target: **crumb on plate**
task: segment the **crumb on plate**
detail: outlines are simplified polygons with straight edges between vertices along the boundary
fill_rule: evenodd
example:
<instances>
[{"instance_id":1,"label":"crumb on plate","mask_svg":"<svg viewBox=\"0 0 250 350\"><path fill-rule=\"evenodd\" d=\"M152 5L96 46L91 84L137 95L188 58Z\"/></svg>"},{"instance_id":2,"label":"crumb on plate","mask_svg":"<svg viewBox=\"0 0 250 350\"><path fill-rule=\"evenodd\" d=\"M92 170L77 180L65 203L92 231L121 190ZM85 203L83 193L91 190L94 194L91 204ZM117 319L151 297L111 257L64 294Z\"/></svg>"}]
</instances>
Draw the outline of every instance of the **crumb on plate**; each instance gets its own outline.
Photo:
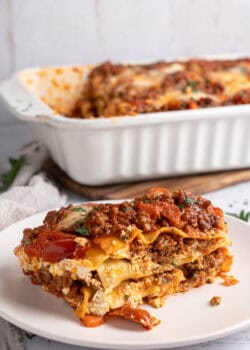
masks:
<instances>
[{"instance_id":1,"label":"crumb on plate","mask_svg":"<svg viewBox=\"0 0 250 350\"><path fill-rule=\"evenodd\" d=\"M211 298L209 303L210 303L211 306L217 306L221 304L222 299L223 298L219 296L215 296Z\"/></svg>"},{"instance_id":2,"label":"crumb on plate","mask_svg":"<svg viewBox=\"0 0 250 350\"><path fill-rule=\"evenodd\" d=\"M232 286L239 283L239 279L238 281L234 276L230 275L219 274L221 275L219 276L223 279L223 283L222 284L227 287L230 286Z\"/></svg>"}]
</instances>

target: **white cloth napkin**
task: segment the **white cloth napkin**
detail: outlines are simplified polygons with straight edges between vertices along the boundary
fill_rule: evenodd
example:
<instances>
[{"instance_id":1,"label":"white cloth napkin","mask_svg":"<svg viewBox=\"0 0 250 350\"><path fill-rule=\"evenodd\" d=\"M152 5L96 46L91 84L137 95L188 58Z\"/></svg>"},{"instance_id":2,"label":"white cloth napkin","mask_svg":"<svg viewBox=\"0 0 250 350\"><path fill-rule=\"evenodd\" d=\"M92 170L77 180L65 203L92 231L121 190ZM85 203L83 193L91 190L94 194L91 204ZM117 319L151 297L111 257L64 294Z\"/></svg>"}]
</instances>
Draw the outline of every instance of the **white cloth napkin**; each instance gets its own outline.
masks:
<instances>
[{"instance_id":1,"label":"white cloth napkin","mask_svg":"<svg viewBox=\"0 0 250 350\"><path fill-rule=\"evenodd\" d=\"M42 174L34 175L41 168L41 164L47 154L44 148L35 143L27 146L20 151L20 154L25 155L25 163L16 177L10 189L0 195L0 231L15 222L38 212L44 211L63 206L66 201L66 196L61 194L53 184L47 181L46 177ZM0 320L0 349L3 350L23 350L23 345L22 338L23 332L16 327L1 319Z\"/></svg>"},{"instance_id":2,"label":"white cloth napkin","mask_svg":"<svg viewBox=\"0 0 250 350\"><path fill-rule=\"evenodd\" d=\"M10 189L0 195L0 230L1 230L17 221L41 211L63 206L66 200L66 196L60 194L57 188L52 183L48 182L43 174L34 175L41 169L41 165L43 161L47 156L47 152L44 147L35 142L22 148L17 156L23 155L25 158L25 162L16 177Z\"/></svg>"},{"instance_id":3,"label":"white cloth napkin","mask_svg":"<svg viewBox=\"0 0 250 350\"><path fill-rule=\"evenodd\" d=\"M66 196L60 194L57 188L51 183L46 180L44 175L40 174L32 177L27 186L14 186L9 190L0 195L0 230L1 230L15 222L29 216L41 211L59 207L64 205L66 200Z\"/></svg>"}]
</instances>

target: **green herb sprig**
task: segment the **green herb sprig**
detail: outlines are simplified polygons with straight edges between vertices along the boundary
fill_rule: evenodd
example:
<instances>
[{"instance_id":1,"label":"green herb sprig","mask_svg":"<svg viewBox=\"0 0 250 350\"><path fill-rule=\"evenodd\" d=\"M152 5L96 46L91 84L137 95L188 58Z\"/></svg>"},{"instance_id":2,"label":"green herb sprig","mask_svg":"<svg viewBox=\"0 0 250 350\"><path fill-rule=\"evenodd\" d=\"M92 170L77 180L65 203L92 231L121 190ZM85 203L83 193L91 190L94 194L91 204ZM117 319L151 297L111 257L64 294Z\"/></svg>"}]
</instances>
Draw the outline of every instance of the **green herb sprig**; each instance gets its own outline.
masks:
<instances>
[{"instance_id":1,"label":"green herb sprig","mask_svg":"<svg viewBox=\"0 0 250 350\"><path fill-rule=\"evenodd\" d=\"M37 335L27 332L25 332L25 336L29 339L31 340L32 339Z\"/></svg>"},{"instance_id":2,"label":"green herb sprig","mask_svg":"<svg viewBox=\"0 0 250 350\"><path fill-rule=\"evenodd\" d=\"M197 82L192 80L190 80L189 82L188 80L186 87L190 87L194 92L197 91Z\"/></svg>"},{"instance_id":3,"label":"green herb sprig","mask_svg":"<svg viewBox=\"0 0 250 350\"><path fill-rule=\"evenodd\" d=\"M183 203L179 204L178 206L180 209L185 207L187 205L199 204L199 201L195 200L191 198L188 197L184 199Z\"/></svg>"},{"instance_id":4,"label":"green herb sprig","mask_svg":"<svg viewBox=\"0 0 250 350\"><path fill-rule=\"evenodd\" d=\"M9 162L11 167L10 170L0 176L0 192L5 191L10 187L14 180L17 174L25 162L25 158L23 155L18 158L9 158Z\"/></svg>"},{"instance_id":5,"label":"green herb sprig","mask_svg":"<svg viewBox=\"0 0 250 350\"><path fill-rule=\"evenodd\" d=\"M85 213L87 210L85 208L79 207L74 207L70 210L77 212L80 212Z\"/></svg>"},{"instance_id":6,"label":"green herb sprig","mask_svg":"<svg viewBox=\"0 0 250 350\"><path fill-rule=\"evenodd\" d=\"M226 214L237 218L246 222L248 222L250 219L250 212L246 212L245 210L241 210L239 214L235 213L233 213L227 212Z\"/></svg>"},{"instance_id":7,"label":"green herb sprig","mask_svg":"<svg viewBox=\"0 0 250 350\"><path fill-rule=\"evenodd\" d=\"M88 229L84 226L78 228L76 228L75 231L80 234L80 235L84 237L88 237L89 235Z\"/></svg>"},{"instance_id":8,"label":"green herb sprig","mask_svg":"<svg viewBox=\"0 0 250 350\"><path fill-rule=\"evenodd\" d=\"M124 212L128 212L126 211L130 210L126 207L122 207L124 208L120 208L120 211Z\"/></svg>"},{"instance_id":9,"label":"green herb sprig","mask_svg":"<svg viewBox=\"0 0 250 350\"><path fill-rule=\"evenodd\" d=\"M27 239L24 243L25 246L27 246L31 245L33 241L31 240L33 239Z\"/></svg>"}]
</instances>

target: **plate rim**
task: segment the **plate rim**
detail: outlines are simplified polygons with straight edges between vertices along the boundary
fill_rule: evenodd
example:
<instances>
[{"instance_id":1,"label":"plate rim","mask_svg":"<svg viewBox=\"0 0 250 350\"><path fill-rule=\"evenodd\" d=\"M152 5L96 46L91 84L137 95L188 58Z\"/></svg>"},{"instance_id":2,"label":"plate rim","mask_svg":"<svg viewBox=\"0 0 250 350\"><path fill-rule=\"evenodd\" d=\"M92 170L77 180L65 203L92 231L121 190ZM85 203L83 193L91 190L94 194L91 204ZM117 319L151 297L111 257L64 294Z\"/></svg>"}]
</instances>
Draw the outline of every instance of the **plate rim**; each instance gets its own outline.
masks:
<instances>
[{"instance_id":1,"label":"plate rim","mask_svg":"<svg viewBox=\"0 0 250 350\"><path fill-rule=\"evenodd\" d=\"M189 338L185 338L179 341L173 341L169 342L164 340L147 341L147 343L140 340L135 341L116 341L108 340L108 344L96 341L94 338L92 341L82 339L82 340L67 337L61 334L50 333L46 330L33 326L29 326L24 322L17 320L9 314L6 314L0 307L0 316L8 322L26 331L51 340L67 344L79 346L83 346L92 348L107 349L107 347L111 349L117 349L118 346L121 349L159 349L176 348L176 347L192 345L203 343L218 339L238 332L250 327L250 318L232 326L216 331L211 332L204 335L204 333L195 337ZM42 217L48 211L42 211L42 212L32 215L16 222L6 228L0 232L0 237L6 232L30 220ZM225 213L224 217L228 221L236 222L248 229L250 228L250 224ZM120 202L120 200L94 201L95 203L112 202ZM91 202L89 201L85 203Z\"/></svg>"}]
</instances>

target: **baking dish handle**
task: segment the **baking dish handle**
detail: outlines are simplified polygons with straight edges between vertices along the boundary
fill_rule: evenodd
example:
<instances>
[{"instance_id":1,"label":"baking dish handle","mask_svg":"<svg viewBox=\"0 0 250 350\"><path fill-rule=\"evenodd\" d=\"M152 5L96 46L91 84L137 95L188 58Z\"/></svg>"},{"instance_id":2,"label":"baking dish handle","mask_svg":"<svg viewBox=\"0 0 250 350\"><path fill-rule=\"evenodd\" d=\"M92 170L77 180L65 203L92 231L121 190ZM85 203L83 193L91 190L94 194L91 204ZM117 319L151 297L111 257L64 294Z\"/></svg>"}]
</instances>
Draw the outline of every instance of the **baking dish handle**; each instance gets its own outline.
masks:
<instances>
[{"instance_id":1,"label":"baking dish handle","mask_svg":"<svg viewBox=\"0 0 250 350\"><path fill-rule=\"evenodd\" d=\"M2 81L0 84L0 95L2 99L7 105L8 108L20 119L31 122L41 122L41 118L45 122L49 120L54 113L49 107L44 104L24 86L18 77L19 76L14 75L8 80Z\"/></svg>"}]
</instances>

